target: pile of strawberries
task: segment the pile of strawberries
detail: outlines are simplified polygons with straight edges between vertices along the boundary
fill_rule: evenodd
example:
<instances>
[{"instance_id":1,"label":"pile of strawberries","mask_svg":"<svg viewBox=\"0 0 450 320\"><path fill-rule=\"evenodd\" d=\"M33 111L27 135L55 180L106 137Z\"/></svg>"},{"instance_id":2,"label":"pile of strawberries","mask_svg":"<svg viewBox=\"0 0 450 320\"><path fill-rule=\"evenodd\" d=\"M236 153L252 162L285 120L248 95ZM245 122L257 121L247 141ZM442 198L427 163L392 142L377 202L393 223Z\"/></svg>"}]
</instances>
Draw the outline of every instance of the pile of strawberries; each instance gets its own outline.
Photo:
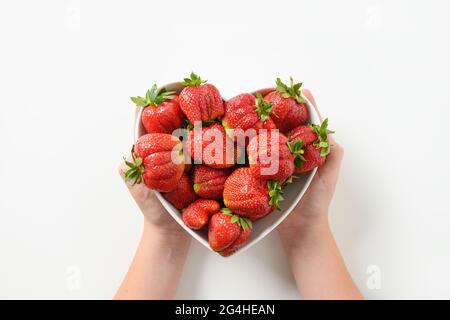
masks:
<instances>
[{"instance_id":1,"label":"pile of strawberries","mask_svg":"<svg viewBox=\"0 0 450 320\"><path fill-rule=\"evenodd\" d=\"M251 237L252 223L275 210L280 210L279 203L283 198L283 187L291 182L294 174L300 174L322 165L330 151L327 135L332 132L327 129L327 119L320 125L308 124L309 114L305 99L301 95L301 83L294 83L291 77L289 86L277 78L276 89L264 95L243 93L227 101L223 100L217 88L193 73L183 81L184 88L179 94L154 85L145 95L131 98L136 105L143 108L141 120L147 133L139 138L133 146L131 160L125 160L129 168L124 177L134 184L143 182L147 187L158 191L181 212L184 223L191 229L208 228L208 238L211 248L223 256L229 256L241 248Z\"/></svg>"}]
</instances>

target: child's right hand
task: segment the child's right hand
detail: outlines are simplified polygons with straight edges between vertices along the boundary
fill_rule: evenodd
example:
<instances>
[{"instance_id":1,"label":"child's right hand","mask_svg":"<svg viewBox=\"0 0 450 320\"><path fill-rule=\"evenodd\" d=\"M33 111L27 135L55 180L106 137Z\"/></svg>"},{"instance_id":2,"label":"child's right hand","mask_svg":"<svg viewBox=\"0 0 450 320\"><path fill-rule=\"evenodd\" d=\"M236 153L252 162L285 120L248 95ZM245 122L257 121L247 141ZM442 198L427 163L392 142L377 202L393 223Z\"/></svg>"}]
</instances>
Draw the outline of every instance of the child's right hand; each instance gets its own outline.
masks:
<instances>
[{"instance_id":1,"label":"child's right hand","mask_svg":"<svg viewBox=\"0 0 450 320\"><path fill-rule=\"evenodd\" d=\"M308 189L293 212L281 223L278 229L282 237L290 238L291 232L296 233L299 229L314 225L320 224L328 222L328 210L334 193L343 155L343 148L337 144L333 137L329 134L329 141L331 145L331 152L328 156L324 165L319 168ZM303 95L307 97L319 114L321 122L322 120L314 98L309 90L302 90Z\"/></svg>"}]
</instances>

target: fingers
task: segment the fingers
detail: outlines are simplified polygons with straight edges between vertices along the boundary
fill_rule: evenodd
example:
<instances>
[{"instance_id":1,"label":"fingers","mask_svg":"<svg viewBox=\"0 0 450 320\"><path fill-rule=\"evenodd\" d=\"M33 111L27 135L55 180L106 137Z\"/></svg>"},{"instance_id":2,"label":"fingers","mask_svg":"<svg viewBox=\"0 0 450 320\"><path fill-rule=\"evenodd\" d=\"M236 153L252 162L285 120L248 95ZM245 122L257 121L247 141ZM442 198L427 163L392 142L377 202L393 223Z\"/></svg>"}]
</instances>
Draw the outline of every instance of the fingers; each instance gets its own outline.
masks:
<instances>
[{"instance_id":1,"label":"fingers","mask_svg":"<svg viewBox=\"0 0 450 320\"><path fill-rule=\"evenodd\" d=\"M137 184L133 184L133 181L128 180L124 177L126 172L129 168L125 163L123 163L119 166L118 170L120 175L124 181L131 193L135 199L137 195L140 194L148 188L144 187L143 183ZM130 157L126 160L130 161Z\"/></svg>"},{"instance_id":2,"label":"fingers","mask_svg":"<svg viewBox=\"0 0 450 320\"><path fill-rule=\"evenodd\" d=\"M126 184L127 186L130 190L134 187L132 183L132 181L130 181L125 178L125 174L129 168L125 163L126 162L122 162L119 166L118 171L120 175ZM127 161L132 161L131 156L128 156L127 159Z\"/></svg>"},{"instance_id":3,"label":"fingers","mask_svg":"<svg viewBox=\"0 0 450 320\"><path fill-rule=\"evenodd\" d=\"M156 196L154 192L150 189L146 187L144 183L135 184L131 181L125 181L125 172L130 168L124 163L119 166L118 170L120 175L129 189L130 193L136 202L143 212L146 212L150 207L155 207L155 203L160 203L156 201Z\"/></svg>"},{"instance_id":4,"label":"fingers","mask_svg":"<svg viewBox=\"0 0 450 320\"><path fill-rule=\"evenodd\" d=\"M344 153L344 149L338 143L334 142L331 147L331 151L326 160L325 164L319 168L319 173L322 178L334 186L336 184L339 174Z\"/></svg>"},{"instance_id":5,"label":"fingers","mask_svg":"<svg viewBox=\"0 0 450 320\"><path fill-rule=\"evenodd\" d=\"M119 165L118 170L119 174L127 185L128 186L130 187L130 183L125 179L125 175L126 171L130 168L124 163L123 163Z\"/></svg>"}]
</instances>

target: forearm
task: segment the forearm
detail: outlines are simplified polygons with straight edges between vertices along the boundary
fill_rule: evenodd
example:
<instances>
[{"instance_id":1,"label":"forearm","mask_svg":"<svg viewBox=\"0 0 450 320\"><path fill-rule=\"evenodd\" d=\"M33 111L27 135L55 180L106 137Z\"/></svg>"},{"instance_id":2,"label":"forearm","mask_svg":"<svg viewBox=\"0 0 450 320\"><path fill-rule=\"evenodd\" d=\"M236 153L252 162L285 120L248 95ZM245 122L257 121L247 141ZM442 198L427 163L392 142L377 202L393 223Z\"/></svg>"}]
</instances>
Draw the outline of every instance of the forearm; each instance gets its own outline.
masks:
<instances>
[{"instance_id":1,"label":"forearm","mask_svg":"<svg viewBox=\"0 0 450 320\"><path fill-rule=\"evenodd\" d=\"M346 267L329 227L328 221L322 221L294 230L285 230L280 234L282 242L292 268L299 292L304 299L362 299L361 294L352 279Z\"/></svg>"},{"instance_id":2,"label":"forearm","mask_svg":"<svg viewBox=\"0 0 450 320\"><path fill-rule=\"evenodd\" d=\"M177 286L182 273L183 266L185 262L190 244L190 237L184 233L173 234L169 233L165 233L148 223L144 223L144 231L134 258L126 276L114 299L170 299L174 298Z\"/></svg>"}]
</instances>

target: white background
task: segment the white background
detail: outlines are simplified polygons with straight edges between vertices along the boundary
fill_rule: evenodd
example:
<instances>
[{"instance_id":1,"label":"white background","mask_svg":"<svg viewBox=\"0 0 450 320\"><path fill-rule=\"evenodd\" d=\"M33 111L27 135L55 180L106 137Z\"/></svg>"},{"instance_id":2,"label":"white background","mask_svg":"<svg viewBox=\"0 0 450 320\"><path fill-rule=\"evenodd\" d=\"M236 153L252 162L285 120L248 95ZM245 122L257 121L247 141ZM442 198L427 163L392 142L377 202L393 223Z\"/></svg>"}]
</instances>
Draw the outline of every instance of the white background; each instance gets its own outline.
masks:
<instances>
[{"instance_id":1,"label":"white background","mask_svg":"<svg viewBox=\"0 0 450 320\"><path fill-rule=\"evenodd\" d=\"M126 272L141 233L141 215L115 170L132 143L133 106L128 97L144 93L153 82L161 84L180 80L193 70L219 87L224 97L272 85L277 75L285 79L291 75L313 91L323 114L329 117L337 139L346 149L342 175L330 214L334 232L352 275L367 298L450 298L450 234L448 120L450 114L449 1L221 1L2 1L0 7L0 298L111 298ZM181 298L299 298L277 236L274 232L244 254L228 259L214 255L195 242L192 246L177 296ZM381 289L366 286L372 267L381 271Z\"/></svg>"}]
</instances>

